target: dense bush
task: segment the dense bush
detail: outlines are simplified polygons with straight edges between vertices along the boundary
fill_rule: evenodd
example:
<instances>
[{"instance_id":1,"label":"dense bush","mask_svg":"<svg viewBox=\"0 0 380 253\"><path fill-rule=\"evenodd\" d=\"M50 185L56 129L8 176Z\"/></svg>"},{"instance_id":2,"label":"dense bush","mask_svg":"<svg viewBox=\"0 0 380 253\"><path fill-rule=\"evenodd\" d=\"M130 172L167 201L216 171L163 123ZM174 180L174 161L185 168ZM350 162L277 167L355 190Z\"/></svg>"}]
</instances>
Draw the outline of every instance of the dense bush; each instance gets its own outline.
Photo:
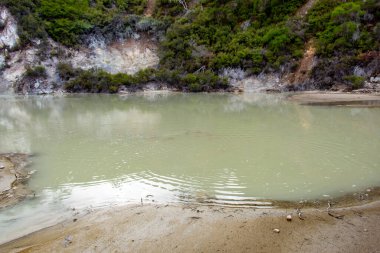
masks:
<instances>
[{"instance_id":1,"label":"dense bush","mask_svg":"<svg viewBox=\"0 0 380 253\"><path fill-rule=\"evenodd\" d=\"M270 68L278 69L280 65L295 58L300 57L303 46L303 38L296 34L288 28L285 21L288 20L288 15L292 15L299 6L303 4L304 0L280 1L224 1L220 3L216 1L203 1L184 16L176 19L167 32L166 39L162 44L161 53L161 65L169 69L177 69L188 72L193 72L204 66L215 71L228 67L240 67L253 73L257 73Z\"/></svg>"},{"instance_id":2,"label":"dense bush","mask_svg":"<svg viewBox=\"0 0 380 253\"><path fill-rule=\"evenodd\" d=\"M102 70L97 69L85 70L75 69L67 64L59 64L58 71L61 79L67 81L64 88L70 92L111 93L115 93L123 86L130 90L139 90L146 84L150 82L163 83L167 85L171 88L177 89L183 91L199 92L204 91L211 91L221 89L225 89L228 87L228 83L226 79L220 77L209 71L198 73L182 75L175 71L170 71L162 69L147 69L139 71L134 75L130 75L122 73L116 74L110 74Z\"/></svg>"},{"instance_id":3,"label":"dense bush","mask_svg":"<svg viewBox=\"0 0 380 253\"><path fill-rule=\"evenodd\" d=\"M378 55L376 52L380 51L379 20L380 22L380 4L375 0L369 0L365 1L357 0L346 1L332 0L320 0L309 12L307 16L308 30L307 32L309 37L315 37L319 59L317 64L312 71L312 77L318 88L329 88L336 84L345 84L354 90L362 87L364 83L365 77L353 75L355 67L359 67L366 70L367 75L376 75L380 70L378 57L372 57Z\"/></svg>"},{"instance_id":4,"label":"dense bush","mask_svg":"<svg viewBox=\"0 0 380 253\"><path fill-rule=\"evenodd\" d=\"M312 36L317 36L317 53L323 56L328 56L345 54L356 55L363 52L371 50L380 50L380 41L378 35L378 29L380 18L380 5L376 0L360 1L361 0L347 1L343 2L338 0L320 0L308 14L309 32Z\"/></svg>"}]
</instances>

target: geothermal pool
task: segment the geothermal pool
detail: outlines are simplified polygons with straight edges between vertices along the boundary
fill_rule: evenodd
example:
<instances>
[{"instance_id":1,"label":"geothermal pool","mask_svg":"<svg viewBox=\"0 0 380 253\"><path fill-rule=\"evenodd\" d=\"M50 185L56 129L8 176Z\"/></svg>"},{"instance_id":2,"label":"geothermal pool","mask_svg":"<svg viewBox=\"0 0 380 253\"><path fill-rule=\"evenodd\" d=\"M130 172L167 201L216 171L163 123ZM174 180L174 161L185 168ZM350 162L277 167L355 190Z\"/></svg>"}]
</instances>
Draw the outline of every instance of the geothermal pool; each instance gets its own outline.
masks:
<instances>
[{"instance_id":1,"label":"geothermal pool","mask_svg":"<svg viewBox=\"0 0 380 253\"><path fill-rule=\"evenodd\" d=\"M132 203L196 203L266 207L272 206L270 200L284 200L295 201L337 197L373 186L380 186L380 108L325 106L306 106L285 100L286 95L250 94L184 94L147 93L124 96L104 95L32 96L27 97L6 95L0 96L0 153L17 152L32 154L30 170L37 170L27 185L37 194L11 208L0 211L0 242L8 240L18 234L26 233L25 226L31 231L39 226L61 220L75 210L81 210Z\"/></svg>"}]
</instances>

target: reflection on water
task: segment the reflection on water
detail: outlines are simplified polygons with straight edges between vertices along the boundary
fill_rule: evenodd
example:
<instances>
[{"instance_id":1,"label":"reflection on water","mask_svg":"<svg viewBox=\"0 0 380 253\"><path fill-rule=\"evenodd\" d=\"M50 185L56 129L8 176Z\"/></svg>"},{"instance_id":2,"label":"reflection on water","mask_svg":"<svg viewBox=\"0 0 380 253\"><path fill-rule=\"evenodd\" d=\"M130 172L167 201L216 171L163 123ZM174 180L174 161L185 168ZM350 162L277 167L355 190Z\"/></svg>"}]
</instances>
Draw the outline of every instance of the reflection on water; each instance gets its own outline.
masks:
<instances>
[{"instance_id":1,"label":"reflection on water","mask_svg":"<svg viewBox=\"0 0 380 253\"><path fill-rule=\"evenodd\" d=\"M36 192L36 196L0 213L0 234L7 230L9 236L0 240L6 240L18 233L24 232L25 225L32 230L38 225L54 222L72 214L74 210L129 203L152 202L192 202L215 204L270 206L268 199L293 200L320 198L324 196L336 196L369 186L379 185L380 171L380 130L380 108L316 107L298 105L285 101L282 95L248 94L239 95L223 94L172 94L148 93L144 95L113 96L109 95L84 95L61 97L48 96L38 97L0 96L0 153L11 152L22 152L36 154L33 158L33 169L37 170L28 185Z\"/></svg>"}]
</instances>

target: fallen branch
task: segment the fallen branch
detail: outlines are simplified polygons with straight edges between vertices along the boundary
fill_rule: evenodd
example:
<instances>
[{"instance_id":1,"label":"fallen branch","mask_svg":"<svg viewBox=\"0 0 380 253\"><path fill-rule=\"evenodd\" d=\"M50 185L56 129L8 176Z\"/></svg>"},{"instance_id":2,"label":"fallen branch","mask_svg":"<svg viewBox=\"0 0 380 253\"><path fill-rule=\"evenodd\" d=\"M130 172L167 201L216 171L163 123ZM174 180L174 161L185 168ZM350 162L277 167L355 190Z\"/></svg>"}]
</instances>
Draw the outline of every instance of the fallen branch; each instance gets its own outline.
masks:
<instances>
[{"instance_id":1,"label":"fallen branch","mask_svg":"<svg viewBox=\"0 0 380 253\"><path fill-rule=\"evenodd\" d=\"M328 210L328 215L337 219L343 219L344 215L340 215L332 213L329 211Z\"/></svg>"}]
</instances>

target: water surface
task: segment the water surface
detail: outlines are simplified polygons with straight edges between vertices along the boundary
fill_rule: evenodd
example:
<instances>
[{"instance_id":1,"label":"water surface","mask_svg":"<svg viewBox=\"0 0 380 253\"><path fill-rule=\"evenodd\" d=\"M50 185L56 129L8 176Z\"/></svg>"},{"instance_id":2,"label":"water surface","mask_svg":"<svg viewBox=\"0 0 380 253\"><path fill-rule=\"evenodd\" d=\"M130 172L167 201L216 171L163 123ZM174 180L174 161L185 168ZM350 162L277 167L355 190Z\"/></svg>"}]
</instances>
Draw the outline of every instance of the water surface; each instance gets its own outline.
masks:
<instances>
[{"instance_id":1,"label":"water surface","mask_svg":"<svg viewBox=\"0 0 380 253\"><path fill-rule=\"evenodd\" d=\"M19 233L27 225L30 230L46 221L52 223L75 211L118 204L147 202L166 203L188 202L241 205L271 206L270 200L298 200L335 197L380 184L380 108L317 107L300 105L285 100L282 95L248 94L241 95L221 94L158 94L152 93L144 95L119 96L107 95L83 95L59 97L30 97L0 96L0 153L13 152L23 152L33 154L31 169L38 170L29 182L29 186L36 194L36 198L29 199L12 208L0 211L0 241L10 238L1 238L6 232L10 234Z\"/></svg>"}]
</instances>

